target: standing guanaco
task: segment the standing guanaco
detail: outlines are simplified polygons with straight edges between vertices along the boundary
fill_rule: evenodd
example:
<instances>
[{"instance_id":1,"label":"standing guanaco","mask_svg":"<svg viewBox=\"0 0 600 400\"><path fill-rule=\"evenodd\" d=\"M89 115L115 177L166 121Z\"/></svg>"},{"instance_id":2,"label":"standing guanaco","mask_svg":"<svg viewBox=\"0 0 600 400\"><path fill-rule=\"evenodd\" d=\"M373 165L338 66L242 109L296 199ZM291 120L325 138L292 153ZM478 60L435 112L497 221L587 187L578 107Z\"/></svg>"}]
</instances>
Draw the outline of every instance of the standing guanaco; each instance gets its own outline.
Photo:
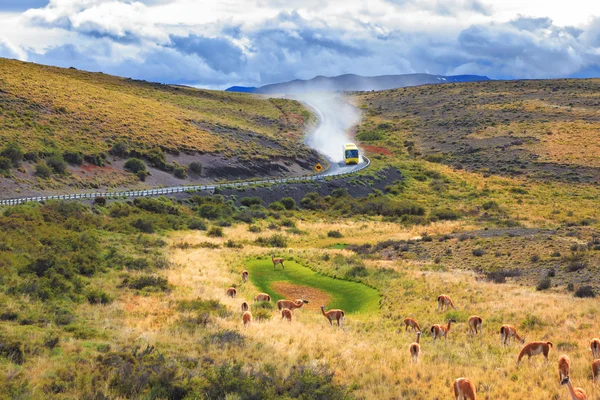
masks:
<instances>
[{"instance_id":1,"label":"standing guanaco","mask_svg":"<svg viewBox=\"0 0 600 400\"><path fill-rule=\"evenodd\" d=\"M418 362L418 358L420 351L420 338L422 333L419 330L416 334L416 341L411 344L409 348L411 356L411 360L414 362Z\"/></svg>"},{"instance_id":2,"label":"standing guanaco","mask_svg":"<svg viewBox=\"0 0 600 400\"><path fill-rule=\"evenodd\" d=\"M410 317L408 317L404 319L405 328L405 332L407 331L409 327L413 328L413 331L421 331L421 329L419 325L416 320Z\"/></svg>"},{"instance_id":3,"label":"standing guanaco","mask_svg":"<svg viewBox=\"0 0 600 400\"><path fill-rule=\"evenodd\" d=\"M482 318L478 316L471 316L468 320L469 329L469 333L475 335L482 332Z\"/></svg>"},{"instance_id":4,"label":"standing guanaco","mask_svg":"<svg viewBox=\"0 0 600 400\"><path fill-rule=\"evenodd\" d=\"M595 385L598 381L600 377L600 359L597 359L592 362L593 384L594 383Z\"/></svg>"},{"instance_id":5,"label":"standing guanaco","mask_svg":"<svg viewBox=\"0 0 600 400\"><path fill-rule=\"evenodd\" d=\"M568 390L570 394L571 400L587 400L587 396L584 390L577 387L575 388L574 389L572 385L569 377L567 377L560 383L563 385L567 385Z\"/></svg>"},{"instance_id":6,"label":"standing guanaco","mask_svg":"<svg viewBox=\"0 0 600 400\"><path fill-rule=\"evenodd\" d=\"M241 305L241 309L242 313L243 313L249 310L249 305L245 300Z\"/></svg>"},{"instance_id":7,"label":"standing guanaco","mask_svg":"<svg viewBox=\"0 0 600 400\"><path fill-rule=\"evenodd\" d=\"M245 311L242 317L244 327L246 327L251 323L252 319L252 315L250 311Z\"/></svg>"},{"instance_id":8,"label":"standing guanaco","mask_svg":"<svg viewBox=\"0 0 600 400\"><path fill-rule=\"evenodd\" d=\"M522 343L526 342L525 341L525 337L521 338L517 333L516 328L512 325L503 325L500 329L500 334L501 342L504 346L505 345L509 344L511 338L515 338L521 342Z\"/></svg>"},{"instance_id":9,"label":"standing guanaco","mask_svg":"<svg viewBox=\"0 0 600 400\"><path fill-rule=\"evenodd\" d=\"M271 298L269 294L264 293L260 293L254 297L254 300L255 302L260 301L270 302L271 300Z\"/></svg>"},{"instance_id":10,"label":"standing guanaco","mask_svg":"<svg viewBox=\"0 0 600 400\"><path fill-rule=\"evenodd\" d=\"M449 296L445 295L441 295L437 297L438 307L438 311L443 311L449 307L451 307L456 310L456 308L453 303L452 299Z\"/></svg>"},{"instance_id":11,"label":"standing guanaco","mask_svg":"<svg viewBox=\"0 0 600 400\"><path fill-rule=\"evenodd\" d=\"M283 267L281 268L284 269L284 258L274 258L272 255L272 261L275 269L277 264L279 264Z\"/></svg>"},{"instance_id":12,"label":"standing guanaco","mask_svg":"<svg viewBox=\"0 0 600 400\"><path fill-rule=\"evenodd\" d=\"M530 360L532 356L540 355L538 354L543 354L547 363L548 359L548 355L550 348L554 345L550 342L546 342L536 341L537 342L532 342L525 345L521 350L519 354L517 364L520 364L522 358L527 355Z\"/></svg>"},{"instance_id":13,"label":"standing guanaco","mask_svg":"<svg viewBox=\"0 0 600 400\"><path fill-rule=\"evenodd\" d=\"M248 279L249 274L247 270L243 270L241 274L243 283L245 283L249 280Z\"/></svg>"},{"instance_id":14,"label":"standing guanaco","mask_svg":"<svg viewBox=\"0 0 600 400\"><path fill-rule=\"evenodd\" d=\"M456 319L449 319L448 324L445 326L440 324L436 324L431 327L431 332L434 342L438 338L442 339L441 338L443 337L446 341L447 340L447 336L453 322L456 323Z\"/></svg>"},{"instance_id":15,"label":"standing guanaco","mask_svg":"<svg viewBox=\"0 0 600 400\"><path fill-rule=\"evenodd\" d=\"M230 297L235 298L237 294L237 292L236 288L233 287L229 287L226 291L226 295Z\"/></svg>"},{"instance_id":16,"label":"standing guanaco","mask_svg":"<svg viewBox=\"0 0 600 400\"><path fill-rule=\"evenodd\" d=\"M327 318L330 323L331 327L332 326L332 322L334 319L337 321L338 327L342 325L344 318L345 314L343 310L337 309L332 309L326 312L325 311L325 305L321 306L322 314Z\"/></svg>"},{"instance_id":17,"label":"standing guanaco","mask_svg":"<svg viewBox=\"0 0 600 400\"><path fill-rule=\"evenodd\" d=\"M293 314L291 310L286 308L285 308L281 310L282 319L287 319L290 323L292 320Z\"/></svg>"},{"instance_id":18,"label":"standing guanaco","mask_svg":"<svg viewBox=\"0 0 600 400\"><path fill-rule=\"evenodd\" d=\"M593 356L594 359L599 359L600 357L600 339L596 338L595 338L591 340L590 345L590 346Z\"/></svg>"},{"instance_id":19,"label":"standing guanaco","mask_svg":"<svg viewBox=\"0 0 600 400\"><path fill-rule=\"evenodd\" d=\"M454 388L455 400L476 400L474 384L467 378L459 378L454 381L453 388Z\"/></svg>"},{"instance_id":20,"label":"standing guanaco","mask_svg":"<svg viewBox=\"0 0 600 400\"><path fill-rule=\"evenodd\" d=\"M561 355L559 358L558 362L559 378L559 382L562 382L564 379L569 377L570 367L571 363L569 357L566 355Z\"/></svg>"}]
</instances>

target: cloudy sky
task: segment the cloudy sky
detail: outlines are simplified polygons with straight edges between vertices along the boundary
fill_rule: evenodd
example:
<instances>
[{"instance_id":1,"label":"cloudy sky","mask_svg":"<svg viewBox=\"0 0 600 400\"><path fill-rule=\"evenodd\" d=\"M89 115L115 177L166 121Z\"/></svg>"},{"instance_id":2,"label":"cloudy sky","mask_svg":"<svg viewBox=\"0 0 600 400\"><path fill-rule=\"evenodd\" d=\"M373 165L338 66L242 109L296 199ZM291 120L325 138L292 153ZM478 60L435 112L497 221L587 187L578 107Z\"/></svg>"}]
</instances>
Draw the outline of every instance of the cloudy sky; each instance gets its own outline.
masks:
<instances>
[{"instance_id":1,"label":"cloudy sky","mask_svg":"<svg viewBox=\"0 0 600 400\"><path fill-rule=\"evenodd\" d=\"M71 67L166 83L179 83L211 88L223 88L233 85L261 85L299 78L308 79L318 75L332 76L347 73L371 75L424 72L439 74L478 74L500 79L600 76L600 1L582 0L510 0L498 1L476 0L109 0L0 0L0 56L65 67Z\"/></svg>"}]
</instances>

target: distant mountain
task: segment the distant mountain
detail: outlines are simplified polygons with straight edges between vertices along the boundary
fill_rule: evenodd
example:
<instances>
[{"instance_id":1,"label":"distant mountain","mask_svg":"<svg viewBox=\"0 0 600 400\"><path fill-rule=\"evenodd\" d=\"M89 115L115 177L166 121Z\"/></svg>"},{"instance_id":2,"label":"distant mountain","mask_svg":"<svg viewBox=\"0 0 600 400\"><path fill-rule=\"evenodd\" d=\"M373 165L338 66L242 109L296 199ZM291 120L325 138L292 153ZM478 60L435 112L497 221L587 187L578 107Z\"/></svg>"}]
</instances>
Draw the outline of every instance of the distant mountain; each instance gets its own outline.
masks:
<instances>
[{"instance_id":1,"label":"distant mountain","mask_svg":"<svg viewBox=\"0 0 600 400\"><path fill-rule=\"evenodd\" d=\"M450 76L434 75L422 73L416 73L415 74L389 75L366 77L352 74L348 74L332 77L318 76L309 80L295 80L288 82L267 85L260 87L250 87L234 86L225 90L230 91L263 94L292 94L310 91L328 90L335 91L359 91L382 90L397 88L401 87L422 85L461 82L484 81L490 80L487 76L467 75L460 75Z\"/></svg>"}]
</instances>

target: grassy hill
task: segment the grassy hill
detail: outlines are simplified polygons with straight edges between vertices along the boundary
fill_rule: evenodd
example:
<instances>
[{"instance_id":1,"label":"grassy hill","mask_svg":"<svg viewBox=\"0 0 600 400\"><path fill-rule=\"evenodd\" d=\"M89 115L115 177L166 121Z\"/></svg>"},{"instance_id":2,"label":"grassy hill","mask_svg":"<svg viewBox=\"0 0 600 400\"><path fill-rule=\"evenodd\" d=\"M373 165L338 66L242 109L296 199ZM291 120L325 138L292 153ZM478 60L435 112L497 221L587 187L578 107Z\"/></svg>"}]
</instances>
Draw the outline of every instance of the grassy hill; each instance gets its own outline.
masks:
<instances>
[{"instance_id":1,"label":"grassy hill","mask_svg":"<svg viewBox=\"0 0 600 400\"><path fill-rule=\"evenodd\" d=\"M94 73L44 66L0 58L0 149L8 145L17 145L23 154L21 169L0 166L4 173L3 193L7 190L49 189L66 185L85 187L129 185L140 181L124 170L123 160L132 156L144 160L154 174L147 178L148 185L181 183L219 178L231 178L275 174L296 174L313 165L319 157L302 144L302 137L312 117L300 104L294 101L157 84ZM36 174L34 166L42 160L50 158L51 168L62 159L71 165L64 171L51 171L50 176L42 172ZM193 162L204 164L202 173L191 171L189 165Z\"/></svg>"}]
</instances>

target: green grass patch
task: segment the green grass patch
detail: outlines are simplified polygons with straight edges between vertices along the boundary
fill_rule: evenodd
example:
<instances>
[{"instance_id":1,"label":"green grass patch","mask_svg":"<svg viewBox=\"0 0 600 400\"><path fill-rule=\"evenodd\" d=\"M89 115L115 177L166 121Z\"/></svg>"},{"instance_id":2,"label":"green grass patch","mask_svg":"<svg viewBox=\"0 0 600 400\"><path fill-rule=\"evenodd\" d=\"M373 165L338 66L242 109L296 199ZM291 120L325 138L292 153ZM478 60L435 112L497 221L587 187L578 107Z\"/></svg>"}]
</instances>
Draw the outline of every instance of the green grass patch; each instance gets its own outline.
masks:
<instances>
[{"instance_id":1,"label":"green grass patch","mask_svg":"<svg viewBox=\"0 0 600 400\"><path fill-rule=\"evenodd\" d=\"M348 246L347 245L346 243L336 243L327 247L329 249L344 249Z\"/></svg>"},{"instance_id":2,"label":"green grass patch","mask_svg":"<svg viewBox=\"0 0 600 400\"><path fill-rule=\"evenodd\" d=\"M341 308L347 313L370 313L377 312L379 308L379 294L377 290L362 284L329 277L315 272L293 261L285 261L285 271L280 268L274 270L270 259L254 259L246 262L246 268L249 272L251 282L256 286L258 290L270 294L274 303L283 297L273 289L272 284L276 282L285 282L305 286L309 286L327 293L331 298L330 304L325 304L327 308Z\"/></svg>"}]
</instances>

